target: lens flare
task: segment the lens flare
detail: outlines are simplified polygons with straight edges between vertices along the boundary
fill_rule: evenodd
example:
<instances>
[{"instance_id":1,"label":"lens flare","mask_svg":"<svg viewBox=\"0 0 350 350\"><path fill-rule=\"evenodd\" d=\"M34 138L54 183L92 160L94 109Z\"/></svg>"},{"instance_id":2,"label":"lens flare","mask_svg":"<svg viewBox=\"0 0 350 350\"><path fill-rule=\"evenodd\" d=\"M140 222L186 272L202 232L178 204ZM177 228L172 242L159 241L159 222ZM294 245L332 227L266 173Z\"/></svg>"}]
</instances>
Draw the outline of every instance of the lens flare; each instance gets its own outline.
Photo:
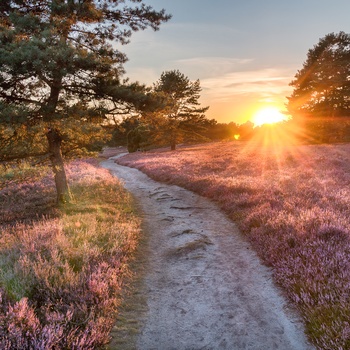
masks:
<instances>
[{"instance_id":1,"label":"lens flare","mask_svg":"<svg viewBox=\"0 0 350 350\"><path fill-rule=\"evenodd\" d=\"M264 124L272 124L280 122L284 120L286 120L286 116L280 112L277 108L271 107L267 108L265 108L258 111L254 116L252 120L255 126L260 126Z\"/></svg>"}]
</instances>

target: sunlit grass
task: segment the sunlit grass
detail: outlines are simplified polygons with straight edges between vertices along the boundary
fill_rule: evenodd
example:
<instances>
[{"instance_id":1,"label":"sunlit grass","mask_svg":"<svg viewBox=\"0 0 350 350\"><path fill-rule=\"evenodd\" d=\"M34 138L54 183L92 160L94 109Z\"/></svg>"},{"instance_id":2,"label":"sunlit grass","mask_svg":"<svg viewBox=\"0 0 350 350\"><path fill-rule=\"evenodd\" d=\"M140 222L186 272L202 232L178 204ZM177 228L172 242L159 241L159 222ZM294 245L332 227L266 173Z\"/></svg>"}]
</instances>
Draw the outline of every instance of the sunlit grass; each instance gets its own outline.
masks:
<instances>
[{"instance_id":1,"label":"sunlit grass","mask_svg":"<svg viewBox=\"0 0 350 350\"><path fill-rule=\"evenodd\" d=\"M34 179L42 177L43 174L48 171L48 167L44 166L36 166L26 161L18 162L8 163L0 165L0 190L6 186L11 182L15 182L19 183L24 181L28 179L32 181Z\"/></svg>"},{"instance_id":2,"label":"sunlit grass","mask_svg":"<svg viewBox=\"0 0 350 350\"><path fill-rule=\"evenodd\" d=\"M152 152L129 155L118 160L121 164L137 167L156 180L176 184L206 196L218 202L226 213L237 222L241 230L249 239L264 262L273 268L275 281L283 287L289 298L300 311L305 321L308 336L319 349L349 349L350 327L349 321L350 308L350 144L326 145L301 145L296 142L292 132L286 132L282 127L273 129L266 128L249 142L222 142L182 148L175 152Z\"/></svg>"},{"instance_id":3,"label":"sunlit grass","mask_svg":"<svg viewBox=\"0 0 350 350\"><path fill-rule=\"evenodd\" d=\"M117 313L123 279L128 273L128 260L137 245L139 230L139 221L134 214L131 198L122 188L117 180L106 171L97 167L94 161L76 161L69 164L68 171L76 203L60 210L54 208L54 193L52 180L50 176L38 178L34 182L20 183L13 181L0 192L0 199L3 204L0 213L4 220L0 230L0 349L46 349L57 348L95 349L107 343ZM38 202L42 199L40 215L29 215L26 209Z\"/></svg>"}]
</instances>

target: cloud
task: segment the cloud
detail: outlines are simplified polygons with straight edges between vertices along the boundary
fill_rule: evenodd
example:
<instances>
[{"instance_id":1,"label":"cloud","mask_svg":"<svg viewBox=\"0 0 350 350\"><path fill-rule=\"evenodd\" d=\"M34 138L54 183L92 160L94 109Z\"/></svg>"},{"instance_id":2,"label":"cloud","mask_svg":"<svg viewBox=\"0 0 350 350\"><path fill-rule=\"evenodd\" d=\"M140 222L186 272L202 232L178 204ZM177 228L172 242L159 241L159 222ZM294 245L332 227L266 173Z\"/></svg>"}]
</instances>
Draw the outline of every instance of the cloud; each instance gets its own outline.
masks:
<instances>
[{"instance_id":1,"label":"cloud","mask_svg":"<svg viewBox=\"0 0 350 350\"><path fill-rule=\"evenodd\" d=\"M146 64L137 66L127 63L126 65L127 75L133 80L140 80L149 84L156 81L160 76L163 71L178 69L192 80L200 79L202 85L202 81L223 77L235 71L239 71L248 69L254 63L254 59L248 58L241 58L219 57L213 56L211 57L196 57L159 62L157 66Z\"/></svg>"},{"instance_id":2,"label":"cloud","mask_svg":"<svg viewBox=\"0 0 350 350\"><path fill-rule=\"evenodd\" d=\"M293 74L290 69L276 68L265 68L263 69L256 69L252 70L231 72L202 80L201 81L201 85L206 96L206 98L217 101L227 101L240 95L249 95L267 98L270 96L287 96L291 91L289 84L292 78Z\"/></svg>"},{"instance_id":3,"label":"cloud","mask_svg":"<svg viewBox=\"0 0 350 350\"><path fill-rule=\"evenodd\" d=\"M237 58L209 56L210 57L195 57L184 59L180 59L172 61L172 64L187 73L188 71L189 77L194 77L193 79L201 78L200 80L224 75L230 73L230 72L244 69L252 63L255 59L247 58Z\"/></svg>"},{"instance_id":4,"label":"cloud","mask_svg":"<svg viewBox=\"0 0 350 350\"><path fill-rule=\"evenodd\" d=\"M202 106L210 106L208 117L220 120L245 120L251 116L253 109L260 105L272 104L282 108L286 100L286 96L291 95L292 89L289 85L298 67L288 66L281 66L261 67L261 62L255 58L247 57L194 56L186 58L177 58L151 65L127 66L127 75L133 80L137 80L149 84L156 82L163 71L178 69L192 80L199 79L202 87L201 102Z\"/></svg>"},{"instance_id":5,"label":"cloud","mask_svg":"<svg viewBox=\"0 0 350 350\"><path fill-rule=\"evenodd\" d=\"M239 122L243 122L251 118L257 109L262 108L267 105L272 105L282 109L286 101L286 96L291 95L292 89L289 85L296 71L293 67L268 67L260 68L257 64L256 60L236 60L231 61L232 69L222 69L222 73L201 79L201 85L202 89L201 100L204 105L209 105L210 107L208 114L209 118L214 118L220 121L228 121L233 120Z\"/></svg>"}]
</instances>

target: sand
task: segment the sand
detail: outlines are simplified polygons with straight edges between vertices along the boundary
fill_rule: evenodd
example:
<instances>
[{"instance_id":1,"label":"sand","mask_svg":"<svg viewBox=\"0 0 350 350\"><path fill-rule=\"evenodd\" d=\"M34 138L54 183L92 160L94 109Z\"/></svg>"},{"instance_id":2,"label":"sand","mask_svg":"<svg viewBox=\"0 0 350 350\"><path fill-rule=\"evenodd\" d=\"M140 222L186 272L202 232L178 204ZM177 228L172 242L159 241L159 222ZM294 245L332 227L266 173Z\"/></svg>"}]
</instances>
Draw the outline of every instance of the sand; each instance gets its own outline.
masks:
<instances>
[{"instance_id":1,"label":"sand","mask_svg":"<svg viewBox=\"0 0 350 350\"><path fill-rule=\"evenodd\" d=\"M131 317L133 322L125 322L122 331L118 332L118 322L112 334L111 349L161 349L191 350L198 349L239 349L266 350L313 349L306 339L302 322L273 281L271 270L262 264L250 245L237 228L214 203L205 198L179 187L155 182L138 170L121 166L115 163L115 156L100 163L123 182L126 189L132 193L137 202L142 214L144 233L147 237L143 263L144 271L137 291L139 303L144 303L143 307L135 304L130 313L123 317ZM132 324L132 332L124 328L126 324Z\"/></svg>"}]
</instances>

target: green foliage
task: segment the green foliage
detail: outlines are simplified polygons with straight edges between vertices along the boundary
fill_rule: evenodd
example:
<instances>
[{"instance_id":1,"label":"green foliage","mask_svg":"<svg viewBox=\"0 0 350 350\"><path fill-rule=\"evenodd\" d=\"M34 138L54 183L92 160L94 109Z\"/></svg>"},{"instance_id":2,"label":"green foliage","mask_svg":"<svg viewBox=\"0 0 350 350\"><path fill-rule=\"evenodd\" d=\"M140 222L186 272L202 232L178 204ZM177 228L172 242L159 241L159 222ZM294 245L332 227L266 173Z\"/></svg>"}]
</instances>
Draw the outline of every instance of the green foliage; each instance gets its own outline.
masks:
<instances>
[{"instance_id":1,"label":"green foliage","mask_svg":"<svg viewBox=\"0 0 350 350\"><path fill-rule=\"evenodd\" d=\"M154 84L154 92L165 99L165 105L155 118L154 112L150 118L148 117L149 123L153 117L158 124L156 131L153 135L153 137L162 139L163 142L170 144L172 149L175 149L177 143L184 141L204 140L203 132L205 128L206 119L205 114L209 107L200 107L199 101L201 89L199 80L192 82L182 73L178 70L163 72L159 80Z\"/></svg>"},{"instance_id":2,"label":"green foliage","mask_svg":"<svg viewBox=\"0 0 350 350\"><path fill-rule=\"evenodd\" d=\"M227 123L219 123L214 119L204 119L202 125L204 130L200 133L208 140L214 141L217 140L233 140L240 134L241 126L233 122ZM112 147L119 146L124 146L128 144L128 140L127 140L129 132L134 130L142 124L142 118L138 117L129 117L131 118L126 118L121 121L115 126L110 144ZM165 123L163 116L157 116L154 112L152 120L152 124L147 124L147 140L143 141L148 143L148 146L166 146L166 140L162 142L161 133L156 129L161 129Z\"/></svg>"},{"instance_id":3,"label":"green foliage","mask_svg":"<svg viewBox=\"0 0 350 350\"><path fill-rule=\"evenodd\" d=\"M39 177L43 175L43 173L48 171L46 166L35 167L26 160L21 160L23 161L9 162L0 167L0 189L4 188L11 182L23 182L26 180L34 180Z\"/></svg>"},{"instance_id":4,"label":"green foliage","mask_svg":"<svg viewBox=\"0 0 350 350\"><path fill-rule=\"evenodd\" d=\"M100 144L102 130L102 120L119 113L123 109L148 109L153 102L147 97L147 89L139 83L122 82L123 66L127 57L117 49L115 45L128 43L132 32L152 27L156 31L162 22L167 21L170 17L164 10L158 11L140 1L114 1L106 0L76 1L44 0L39 2L27 1L3 0L0 6L0 146L5 143L6 149L1 146L0 159L4 160L31 155L40 155L46 151L43 139L48 127L55 127L59 124L65 135L65 146L71 145L71 149L86 147L86 141ZM88 141L88 132L92 140ZM87 127L88 123L94 127Z\"/></svg>"},{"instance_id":5,"label":"green foliage","mask_svg":"<svg viewBox=\"0 0 350 350\"><path fill-rule=\"evenodd\" d=\"M38 2L30 0L4 0L0 7L0 147L0 160L10 161L17 158L34 157L48 154L55 177L58 202L71 200L69 194L62 156L62 144L66 151L81 152L85 147L95 150L104 143L102 121L108 122L108 118L125 110L129 111L151 108L152 100L148 98L146 87L137 83L122 82L123 66L127 59L125 55L118 50L115 45L127 44L132 33L150 27L157 31L161 23L171 18L163 10L156 12L151 6L146 6L142 0L117 1L107 0L72 1L52 0L42 0ZM47 143L43 139L46 135ZM86 145L93 143L92 147Z\"/></svg>"},{"instance_id":6,"label":"green foliage","mask_svg":"<svg viewBox=\"0 0 350 350\"><path fill-rule=\"evenodd\" d=\"M136 128L140 125L140 120L138 116L133 116L131 117L127 117L121 120L117 121L113 127L112 136L112 138L109 144L113 147L118 146L126 146L128 143L128 133Z\"/></svg>"},{"instance_id":7,"label":"green foliage","mask_svg":"<svg viewBox=\"0 0 350 350\"><path fill-rule=\"evenodd\" d=\"M46 146L43 140L45 136L45 127L44 123L38 123L34 125L20 124L0 124L0 160L5 161L11 161L16 159L29 158L33 155L38 156L46 154Z\"/></svg>"},{"instance_id":8,"label":"green foliage","mask_svg":"<svg viewBox=\"0 0 350 350\"><path fill-rule=\"evenodd\" d=\"M226 123L219 123L214 119L210 119L212 120L207 120L204 125L206 130L205 129L204 135L209 139L213 141L218 140L216 141L223 140L232 140L236 137L234 136L239 134L238 130L239 126L235 123L234 122Z\"/></svg>"},{"instance_id":9,"label":"green foliage","mask_svg":"<svg viewBox=\"0 0 350 350\"><path fill-rule=\"evenodd\" d=\"M4 190L0 191L0 279L0 349L101 349L108 341L110 332L114 324L124 278L128 271L128 261L137 244L139 232L139 221L134 213L132 199L115 178L106 170L96 167L96 161L90 160L71 162L68 167L73 182L72 191L76 200L75 204L52 213L52 201L47 201L46 197L37 194L44 191L52 200L54 196L48 185L50 179L46 176L37 176L36 181L22 182L23 178L16 178ZM11 220L5 223L3 219L16 211ZM29 218L25 217L30 207L34 207ZM34 324L31 315L35 315L35 323L32 330L28 325ZM37 204L43 208L42 214L37 212ZM24 303L28 306L25 310L19 306Z\"/></svg>"},{"instance_id":10,"label":"green foliage","mask_svg":"<svg viewBox=\"0 0 350 350\"><path fill-rule=\"evenodd\" d=\"M345 117L331 118L311 117L313 118L308 118L298 119L291 121L286 125L290 126L297 125L299 130L299 131L296 137L303 142L310 143L329 143L350 142L350 118Z\"/></svg>"},{"instance_id":11,"label":"green foliage","mask_svg":"<svg viewBox=\"0 0 350 350\"><path fill-rule=\"evenodd\" d=\"M331 33L320 39L318 44L308 51L307 58L302 69L298 71L290 85L294 87L294 91L290 97L287 106L289 111L293 116L306 115L324 117L349 116L350 104L350 87L349 83L350 67L350 35L343 32L336 33Z\"/></svg>"},{"instance_id":12,"label":"green foliage","mask_svg":"<svg viewBox=\"0 0 350 350\"><path fill-rule=\"evenodd\" d=\"M138 133L138 129L136 129L129 131L129 133L127 135L127 148L129 153L132 153L137 151L140 147L141 139L141 135L139 131Z\"/></svg>"}]
</instances>

